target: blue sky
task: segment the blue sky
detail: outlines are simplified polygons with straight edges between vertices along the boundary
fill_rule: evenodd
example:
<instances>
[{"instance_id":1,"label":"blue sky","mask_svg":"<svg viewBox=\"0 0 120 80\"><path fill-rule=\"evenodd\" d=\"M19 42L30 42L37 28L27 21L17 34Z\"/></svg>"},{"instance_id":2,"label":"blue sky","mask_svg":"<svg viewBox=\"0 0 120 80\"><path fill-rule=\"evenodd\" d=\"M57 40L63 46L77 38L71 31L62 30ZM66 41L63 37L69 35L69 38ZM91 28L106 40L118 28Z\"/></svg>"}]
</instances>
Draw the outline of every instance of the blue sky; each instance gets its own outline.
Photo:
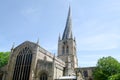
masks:
<instances>
[{"instance_id":1,"label":"blue sky","mask_svg":"<svg viewBox=\"0 0 120 80\"><path fill-rule=\"evenodd\" d=\"M60 32L62 36L63 31L65 27L66 19L67 17L69 4L71 5L72 11L72 25L74 36L76 37L77 45L77 52L78 56L79 64L80 67L95 66L97 62L98 59L104 56L112 56L118 60L120 61L120 54L119 56L120 50L120 0L1 0L0 3L0 38L1 36L0 43L0 51L10 51L10 50L14 41L16 46L27 40L34 42L37 42L38 37L40 41L40 43L39 44L44 48L51 52L56 53L57 49L58 37Z\"/></svg>"}]
</instances>

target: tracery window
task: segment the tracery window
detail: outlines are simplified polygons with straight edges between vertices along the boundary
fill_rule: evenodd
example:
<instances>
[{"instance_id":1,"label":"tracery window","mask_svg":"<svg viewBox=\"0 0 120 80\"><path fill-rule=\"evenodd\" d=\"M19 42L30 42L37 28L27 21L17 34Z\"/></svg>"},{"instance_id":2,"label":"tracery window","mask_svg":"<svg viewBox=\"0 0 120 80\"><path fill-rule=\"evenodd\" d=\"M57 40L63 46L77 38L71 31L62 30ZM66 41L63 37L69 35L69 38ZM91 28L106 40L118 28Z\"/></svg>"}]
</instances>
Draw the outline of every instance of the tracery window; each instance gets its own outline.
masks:
<instances>
[{"instance_id":1,"label":"tracery window","mask_svg":"<svg viewBox=\"0 0 120 80\"><path fill-rule=\"evenodd\" d=\"M42 73L40 76L40 80L47 80L47 74L46 73Z\"/></svg>"},{"instance_id":2,"label":"tracery window","mask_svg":"<svg viewBox=\"0 0 120 80\"><path fill-rule=\"evenodd\" d=\"M25 47L25 48L21 50L17 56L14 70L13 79L11 80L29 80L30 71L32 59L32 51L27 47Z\"/></svg>"}]
</instances>

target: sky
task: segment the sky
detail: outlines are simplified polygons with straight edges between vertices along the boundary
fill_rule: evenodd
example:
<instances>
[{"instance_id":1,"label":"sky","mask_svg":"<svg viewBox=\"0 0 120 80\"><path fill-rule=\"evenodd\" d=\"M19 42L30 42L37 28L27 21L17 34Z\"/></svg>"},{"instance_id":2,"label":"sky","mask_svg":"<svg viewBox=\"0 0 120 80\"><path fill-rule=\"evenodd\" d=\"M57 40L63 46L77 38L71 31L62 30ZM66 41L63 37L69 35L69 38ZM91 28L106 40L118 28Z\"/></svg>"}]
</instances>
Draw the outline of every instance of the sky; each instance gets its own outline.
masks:
<instances>
[{"instance_id":1,"label":"sky","mask_svg":"<svg viewBox=\"0 0 120 80\"><path fill-rule=\"evenodd\" d=\"M0 51L10 51L11 48L14 42L15 46L16 47L25 41L31 41L36 43L39 37L39 45L51 52L57 54L58 39L59 33L62 35L65 27L68 12L69 6L70 5L71 6L72 18L72 27L73 33L76 38L77 46L77 52L79 64L79 67L89 67L96 66L98 59L104 57L111 56L115 58L119 61L120 61L120 54L119 56L120 50L120 0L0 0Z\"/></svg>"}]
</instances>

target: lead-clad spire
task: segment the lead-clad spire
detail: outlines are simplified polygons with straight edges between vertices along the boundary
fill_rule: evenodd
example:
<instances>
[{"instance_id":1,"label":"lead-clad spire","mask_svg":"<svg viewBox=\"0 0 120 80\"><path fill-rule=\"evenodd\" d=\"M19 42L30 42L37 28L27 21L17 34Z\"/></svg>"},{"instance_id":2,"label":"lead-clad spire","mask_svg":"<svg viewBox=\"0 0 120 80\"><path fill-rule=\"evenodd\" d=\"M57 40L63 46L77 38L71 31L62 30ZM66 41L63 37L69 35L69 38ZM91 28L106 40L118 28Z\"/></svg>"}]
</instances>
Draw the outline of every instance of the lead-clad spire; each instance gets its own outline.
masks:
<instances>
[{"instance_id":1,"label":"lead-clad spire","mask_svg":"<svg viewBox=\"0 0 120 80\"><path fill-rule=\"evenodd\" d=\"M69 8L68 15L65 28L62 38L62 40L68 39L72 38L72 27L71 14L71 9L69 5Z\"/></svg>"}]
</instances>

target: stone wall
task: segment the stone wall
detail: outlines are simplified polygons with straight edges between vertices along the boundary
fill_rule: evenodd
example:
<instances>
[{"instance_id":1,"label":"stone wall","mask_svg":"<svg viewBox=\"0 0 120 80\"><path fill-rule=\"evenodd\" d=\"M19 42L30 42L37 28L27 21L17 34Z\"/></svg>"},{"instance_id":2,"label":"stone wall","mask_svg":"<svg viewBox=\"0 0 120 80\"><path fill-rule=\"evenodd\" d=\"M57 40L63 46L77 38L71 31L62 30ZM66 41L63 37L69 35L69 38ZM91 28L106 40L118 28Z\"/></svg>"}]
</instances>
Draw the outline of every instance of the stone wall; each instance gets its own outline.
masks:
<instances>
[{"instance_id":1,"label":"stone wall","mask_svg":"<svg viewBox=\"0 0 120 80\"><path fill-rule=\"evenodd\" d=\"M60 59L51 53L39 46L37 52L36 60L37 62L37 67L36 65L37 69L36 71L38 72L34 72L38 74L36 74L37 78L36 80L38 80L39 76L40 78L40 73L45 72L49 73L48 74L48 76L50 80L57 79L59 77L63 76L63 70L65 66L65 63ZM47 66L47 68L44 67Z\"/></svg>"},{"instance_id":2,"label":"stone wall","mask_svg":"<svg viewBox=\"0 0 120 80\"><path fill-rule=\"evenodd\" d=\"M93 74L92 76L93 72L93 69L94 71L95 67L82 67L84 68L79 68L82 74L84 79L87 80L93 80Z\"/></svg>"}]
</instances>

